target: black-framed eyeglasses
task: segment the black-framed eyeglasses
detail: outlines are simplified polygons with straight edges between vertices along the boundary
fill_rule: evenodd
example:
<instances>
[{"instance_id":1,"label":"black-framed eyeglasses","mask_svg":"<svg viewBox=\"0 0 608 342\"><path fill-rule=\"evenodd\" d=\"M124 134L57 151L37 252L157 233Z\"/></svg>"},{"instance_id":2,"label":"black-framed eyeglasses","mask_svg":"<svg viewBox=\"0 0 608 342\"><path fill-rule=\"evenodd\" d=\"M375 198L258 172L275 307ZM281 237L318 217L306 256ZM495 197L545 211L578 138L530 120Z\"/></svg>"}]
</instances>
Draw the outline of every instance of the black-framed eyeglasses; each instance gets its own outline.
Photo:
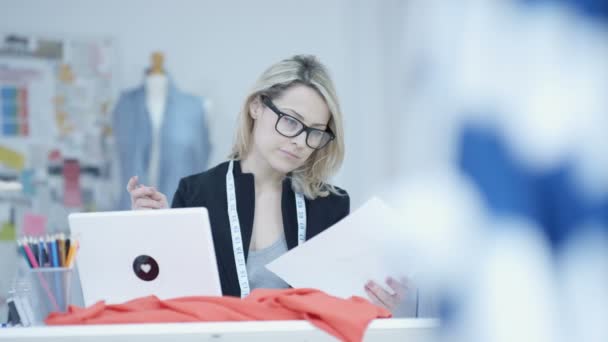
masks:
<instances>
[{"instance_id":1,"label":"black-framed eyeglasses","mask_svg":"<svg viewBox=\"0 0 608 342\"><path fill-rule=\"evenodd\" d=\"M324 148L330 142L335 139L335 135L329 127L325 130L313 128L306 125L298 119L288 114L282 112L276 107L268 96L262 94L261 98L262 102L278 116L275 126L276 131L283 136L291 138L299 135L305 131L306 133L306 143L310 148L318 150Z\"/></svg>"}]
</instances>

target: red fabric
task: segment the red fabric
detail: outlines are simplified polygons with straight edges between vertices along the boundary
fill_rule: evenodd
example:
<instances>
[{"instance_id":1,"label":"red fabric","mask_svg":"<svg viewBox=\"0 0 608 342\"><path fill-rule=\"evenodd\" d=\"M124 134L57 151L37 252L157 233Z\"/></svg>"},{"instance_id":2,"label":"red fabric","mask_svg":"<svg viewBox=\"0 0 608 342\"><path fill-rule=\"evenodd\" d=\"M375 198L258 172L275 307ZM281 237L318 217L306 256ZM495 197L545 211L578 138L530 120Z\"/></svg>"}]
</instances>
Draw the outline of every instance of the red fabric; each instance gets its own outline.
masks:
<instances>
[{"instance_id":1,"label":"red fabric","mask_svg":"<svg viewBox=\"0 0 608 342\"><path fill-rule=\"evenodd\" d=\"M257 289L244 299L233 297L183 297L163 301L154 296L142 297L122 304L108 305L101 301L87 308L71 306L67 313L51 313L46 320L46 325L89 324L108 324L219 321L288 320L306 320L343 341L361 341L368 325L374 318L389 318L392 314L385 309L375 306L365 299L356 296L346 300L331 296L317 290L309 289L287 289L283 290Z\"/></svg>"}]
</instances>

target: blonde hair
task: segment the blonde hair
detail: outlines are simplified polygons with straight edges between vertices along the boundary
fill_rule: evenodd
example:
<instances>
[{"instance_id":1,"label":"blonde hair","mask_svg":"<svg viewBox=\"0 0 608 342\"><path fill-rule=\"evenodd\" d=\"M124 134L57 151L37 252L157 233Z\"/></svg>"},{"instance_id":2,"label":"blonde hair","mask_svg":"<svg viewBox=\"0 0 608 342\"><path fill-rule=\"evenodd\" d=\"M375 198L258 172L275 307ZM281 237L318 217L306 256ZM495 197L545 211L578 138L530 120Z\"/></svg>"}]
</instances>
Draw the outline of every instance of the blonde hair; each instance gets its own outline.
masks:
<instances>
[{"instance_id":1,"label":"blonde hair","mask_svg":"<svg viewBox=\"0 0 608 342\"><path fill-rule=\"evenodd\" d=\"M343 161L345 151L342 115L334 86L327 70L314 56L306 55L297 55L271 66L260 76L247 97L241 109L235 141L229 159L242 159L250 152L253 126L254 122L250 114L250 103L264 94L271 99L279 97L289 88L297 84L305 85L317 91L325 101L331 114L328 126L335 135L335 139L322 149L313 152L304 165L291 172L292 187L294 191L302 193L308 198L324 197L330 194L342 194L337 188L327 183L328 179L338 171Z\"/></svg>"}]
</instances>

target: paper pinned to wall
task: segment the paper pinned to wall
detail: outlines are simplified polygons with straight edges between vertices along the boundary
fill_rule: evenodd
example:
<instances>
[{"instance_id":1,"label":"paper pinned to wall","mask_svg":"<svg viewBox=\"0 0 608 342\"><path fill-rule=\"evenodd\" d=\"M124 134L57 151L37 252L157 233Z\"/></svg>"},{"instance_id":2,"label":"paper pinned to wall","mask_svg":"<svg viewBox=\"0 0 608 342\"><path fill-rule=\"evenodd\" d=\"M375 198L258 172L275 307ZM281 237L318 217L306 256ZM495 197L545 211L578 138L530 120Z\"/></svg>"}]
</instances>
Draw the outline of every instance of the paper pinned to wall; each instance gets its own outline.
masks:
<instances>
[{"instance_id":1,"label":"paper pinned to wall","mask_svg":"<svg viewBox=\"0 0 608 342\"><path fill-rule=\"evenodd\" d=\"M0 145L0 164L2 164L6 167L19 171L23 169L25 165L25 158L24 154L8 146L4 145Z\"/></svg>"},{"instance_id":2,"label":"paper pinned to wall","mask_svg":"<svg viewBox=\"0 0 608 342\"><path fill-rule=\"evenodd\" d=\"M35 236L43 236L46 232L47 217L43 215L39 215L31 213L26 213L23 218L23 226L22 230L24 235Z\"/></svg>"},{"instance_id":3,"label":"paper pinned to wall","mask_svg":"<svg viewBox=\"0 0 608 342\"><path fill-rule=\"evenodd\" d=\"M336 224L305 243L293 249L266 266L270 270L294 287L301 288L316 288L335 296L345 298L355 295L366 297L364 286L370 279L382 286L388 276L398 279L413 276L416 270L412 253L406 249L406 236L395 212L378 198L372 198L361 207Z\"/></svg>"},{"instance_id":4,"label":"paper pinned to wall","mask_svg":"<svg viewBox=\"0 0 608 342\"><path fill-rule=\"evenodd\" d=\"M56 134L52 120L54 111L52 99L55 91L55 84L53 63L47 60L18 58L14 56L0 56L0 101L2 105L0 109L0 136L6 139L26 139L46 144L51 143Z\"/></svg>"},{"instance_id":5,"label":"paper pinned to wall","mask_svg":"<svg viewBox=\"0 0 608 342\"><path fill-rule=\"evenodd\" d=\"M82 206L82 199L80 181L80 166L78 160L66 159L63 166L64 186L64 198L63 202L66 207L78 207Z\"/></svg>"}]
</instances>

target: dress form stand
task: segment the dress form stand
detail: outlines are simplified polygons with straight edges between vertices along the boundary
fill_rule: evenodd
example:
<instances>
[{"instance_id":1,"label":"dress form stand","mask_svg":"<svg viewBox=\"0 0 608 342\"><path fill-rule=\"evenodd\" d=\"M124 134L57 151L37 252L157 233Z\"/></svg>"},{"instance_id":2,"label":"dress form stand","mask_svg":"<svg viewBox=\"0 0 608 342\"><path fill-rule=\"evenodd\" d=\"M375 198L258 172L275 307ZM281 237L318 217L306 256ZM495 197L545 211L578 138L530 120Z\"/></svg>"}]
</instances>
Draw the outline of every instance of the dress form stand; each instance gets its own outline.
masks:
<instances>
[{"instance_id":1,"label":"dress form stand","mask_svg":"<svg viewBox=\"0 0 608 342\"><path fill-rule=\"evenodd\" d=\"M166 109L168 93L168 79L163 67L164 59L163 53L156 52L151 55L151 66L145 80L146 104L146 108L150 119L152 131L152 141L149 166L148 169L148 182L150 186L158 187L159 183L160 164L161 128Z\"/></svg>"}]
</instances>

